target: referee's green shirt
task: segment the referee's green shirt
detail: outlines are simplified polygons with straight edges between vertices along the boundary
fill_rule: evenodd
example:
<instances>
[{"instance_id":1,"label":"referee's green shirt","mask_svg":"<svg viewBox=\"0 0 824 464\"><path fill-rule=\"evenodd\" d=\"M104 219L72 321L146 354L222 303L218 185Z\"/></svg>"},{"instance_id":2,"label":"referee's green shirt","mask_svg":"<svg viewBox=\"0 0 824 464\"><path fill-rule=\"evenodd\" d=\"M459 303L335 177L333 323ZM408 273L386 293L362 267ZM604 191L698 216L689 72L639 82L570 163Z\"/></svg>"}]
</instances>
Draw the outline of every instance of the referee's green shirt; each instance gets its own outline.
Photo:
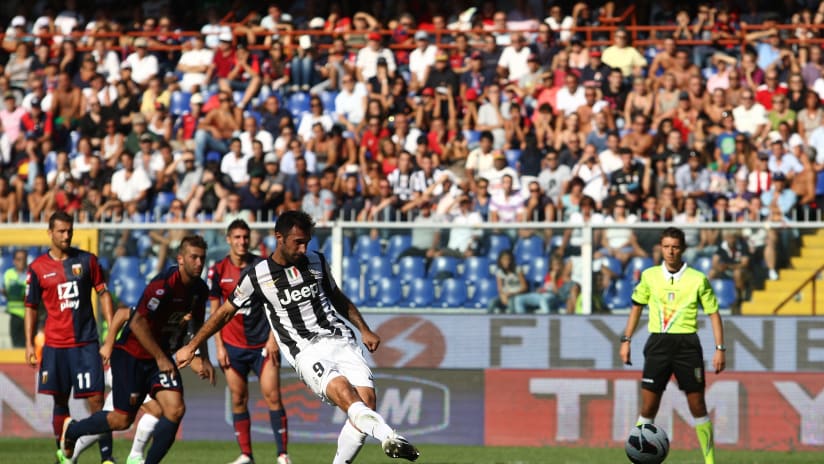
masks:
<instances>
[{"instance_id":1,"label":"referee's green shirt","mask_svg":"<svg viewBox=\"0 0 824 464\"><path fill-rule=\"evenodd\" d=\"M632 301L639 305L647 305L649 309L649 318L648 329L650 333L665 333L684 334L697 332L697 322L699 302L705 314L712 314L718 311L718 301L707 277L703 273L685 265L677 272L672 274L662 265L654 266L644 271L632 295Z\"/></svg>"}]
</instances>

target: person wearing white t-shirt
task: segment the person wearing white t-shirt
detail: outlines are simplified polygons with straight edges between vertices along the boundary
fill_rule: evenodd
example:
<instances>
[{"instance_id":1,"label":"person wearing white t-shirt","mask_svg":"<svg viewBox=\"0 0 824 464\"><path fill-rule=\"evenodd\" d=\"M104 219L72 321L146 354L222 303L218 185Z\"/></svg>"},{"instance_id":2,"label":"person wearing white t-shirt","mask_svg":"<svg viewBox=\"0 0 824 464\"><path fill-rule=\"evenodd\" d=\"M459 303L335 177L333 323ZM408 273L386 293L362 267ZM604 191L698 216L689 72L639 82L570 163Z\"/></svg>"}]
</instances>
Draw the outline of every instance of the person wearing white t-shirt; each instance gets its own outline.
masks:
<instances>
[{"instance_id":1,"label":"person wearing white t-shirt","mask_svg":"<svg viewBox=\"0 0 824 464\"><path fill-rule=\"evenodd\" d=\"M565 86L558 90L556 98L556 110L564 112L564 115L569 115L577 112L578 108L586 104L585 91L584 87L579 84L578 76L574 73L568 73L565 77Z\"/></svg>"},{"instance_id":2,"label":"person wearing white t-shirt","mask_svg":"<svg viewBox=\"0 0 824 464\"><path fill-rule=\"evenodd\" d=\"M748 89L744 89L740 95L741 105L734 108L732 112L736 130L749 135L753 140L765 138L769 129L766 109L759 103L755 102L753 92Z\"/></svg>"},{"instance_id":3,"label":"person wearing white t-shirt","mask_svg":"<svg viewBox=\"0 0 824 464\"><path fill-rule=\"evenodd\" d=\"M136 169L134 163L134 156L126 150L121 155L120 159L122 168L116 171L112 174L111 185L111 191L119 200L125 204L132 203L139 204L145 200L152 184L147 174L141 169Z\"/></svg>"},{"instance_id":4,"label":"person wearing white t-shirt","mask_svg":"<svg viewBox=\"0 0 824 464\"><path fill-rule=\"evenodd\" d=\"M335 99L335 110L338 116L338 121L348 127L354 127L360 124L363 119L366 106L367 89L363 83L357 82L354 75L347 73L341 79L341 89Z\"/></svg>"},{"instance_id":5,"label":"person wearing white t-shirt","mask_svg":"<svg viewBox=\"0 0 824 464\"><path fill-rule=\"evenodd\" d=\"M200 32L203 36L206 47L213 50L217 48L219 44L219 36L232 33L231 26L220 24L220 21L216 11L214 8L210 8L207 12L207 23L202 26Z\"/></svg>"},{"instance_id":6,"label":"person wearing white t-shirt","mask_svg":"<svg viewBox=\"0 0 824 464\"><path fill-rule=\"evenodd\" d=\"M473 183L475 178L479 173L484 173L494 168L495 151L493 149L493 143L494 137L490 131L482 131L480 135L479 146L473 150L468 154L465 166L465 177Z\"/></svg>"},{"instance_id":7,"label":"person wearing white t-shirt","mask_svg":"<svg viewBox=\"0 0 824 464\"><path fill-rule=\"evenodd\" d=\"M206 83L207 71L213 61L214 53L213 51L204 47L204 42L202 36L195 36L190 40L191 48L182 53L176 69L183 73L180 85L181 90L185 92L192 92L195 86L199 86L201 90Z\"/></svg>"},{"instance_id":8,"label":"person wearing white t-shirt","mask_svg":"<svg viewBox=\"0 0 824 464\"><path fill-rule=\"evenodd\" d=\"M159 70L159 65L156 57L147 52L148 42L144 37L139 37L134 40L135 51L126 57L126 61L130 64L132 71L132 80L145 87L150 79L158 74Z\"/></svg>"},{"instance_id":9,"label":"person wearing white t-shirt","mask_svg":"<svg viewBox=\"0 0 824 464\"><path fill-rule=\"evenodd\" d=\"M524 216L525 210L524 203L525 199L520 192L513 189L513 176L506 174L501 177L501 190L492 194L489 207L489 221L506 223L509 222L516 222L525 220Z\"/></svg>"},{"instance_id":10,"label":"person wearing white t-shirt","mask_svg":"<svg viewBox=\"0 0 824 464\"><path fill-rule=\"evenodd\" d=\"M409 55L409 70L411 74L411 80L410 84L415 88L423 86L427 81L430 69L435 63L437 51L437 47L430 43L429 35L424 31L417 31L414 36L416 47Z\"/></svg>"},{"instance_id":11,"label":"person wearing white t-shirt","mask_svg":"<svg viewBox=\"0 0 824 464\"><path fill-rule=\"evenodd\" d=\"M228 175L232 180L236 188L241 187L249 183L250 176L248 170L248 161L252 155L244 155L241 150L241 143L239 138L234 138L230 143L230 151L223 156L221 161L220 168L221 172Z\"/></svg>"},{"instance_id":12,"label":"person wearing white t-shirt","mask_svg":"<svg viewBox=\"0 0 824 464\"><path fill-rule=\"evenodd\" d=\"M511 45L506 46L503 50L499 59L498 66L501 70L506 70L509 81L516 81L529 73L528 61L531 51L526 45L526 38L520 33L512 33Z\"/></svg>"},{"instance_id":13,"label":"person wearing white t-shirt","mask_svg":"<svg viewBox=\"0 0 824 464\"><path fill-rule=\"evenodd\" d=\"M361 48L357 55L356 62L356 67L360 82L365 82L377 74L377 66L378 58L383 57L386 61L388 70L390 77L394 76L396 65L393 53L389 50L382 47L380 43L381 37L379 33L373 32L368 34L368 39L367 46Z\"/></svg>"},{"instance_id":14,"label":"person wearing white t-shirt","mask_svg":"<svg viewBox=\"0 0 824 464\"><path fill-rule=\"evenodd\" d=\"M248 116L244 118L243 125L244 130L239 137L241 144L241 152L246 156L251 156L253 153L253 141L259 141L262 146L262 150L265 155L274 151L274 137L267 131L258 127L257 120L252 116Z\"/></svg>"}]
</instances>

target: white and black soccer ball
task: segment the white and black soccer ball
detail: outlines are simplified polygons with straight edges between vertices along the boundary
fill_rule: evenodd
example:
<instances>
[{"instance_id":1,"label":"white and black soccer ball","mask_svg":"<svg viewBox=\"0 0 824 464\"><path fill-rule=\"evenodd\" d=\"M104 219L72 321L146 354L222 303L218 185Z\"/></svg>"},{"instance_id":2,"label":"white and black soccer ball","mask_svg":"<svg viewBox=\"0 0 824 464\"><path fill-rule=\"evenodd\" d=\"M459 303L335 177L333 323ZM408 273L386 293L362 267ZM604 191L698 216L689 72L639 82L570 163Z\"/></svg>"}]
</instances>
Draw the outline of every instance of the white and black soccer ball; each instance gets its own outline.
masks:
<instances>
[{"instance_id":1,"label":"white and black soccer ball","mask_svg":"<svg viewBox=\"0 0 824 464\"><path fill-rule=\"evenodd\" d=\"M633 464L659 464L663 462L668 454L669 450L669 439L663 428L653 424L644 424L633 427L625 444L626 455Z\"/></svg>"}]
</instances>

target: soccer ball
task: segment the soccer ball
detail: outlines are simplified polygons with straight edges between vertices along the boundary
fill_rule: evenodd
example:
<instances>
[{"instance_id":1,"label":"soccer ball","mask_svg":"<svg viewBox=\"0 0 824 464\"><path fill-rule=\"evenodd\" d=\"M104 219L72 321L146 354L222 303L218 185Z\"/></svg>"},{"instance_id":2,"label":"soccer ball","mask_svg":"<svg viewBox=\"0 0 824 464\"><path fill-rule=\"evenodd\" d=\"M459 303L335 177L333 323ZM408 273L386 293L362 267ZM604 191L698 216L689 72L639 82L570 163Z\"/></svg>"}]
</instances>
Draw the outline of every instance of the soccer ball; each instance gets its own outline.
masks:
<instances>
[{"instance_id":1,"label":"soccer ball","mask_svg":"<svg viewBox=\"0 0 824 464\"><path fill-rule=\"evenodd\" d=\"M639 464L659 464L665 460L669 450L669 440L667 435L661 427L653 424L644 424L633 427L627 440L625 446L626 455L632 463Z\"/></svg>"}]
</instances>

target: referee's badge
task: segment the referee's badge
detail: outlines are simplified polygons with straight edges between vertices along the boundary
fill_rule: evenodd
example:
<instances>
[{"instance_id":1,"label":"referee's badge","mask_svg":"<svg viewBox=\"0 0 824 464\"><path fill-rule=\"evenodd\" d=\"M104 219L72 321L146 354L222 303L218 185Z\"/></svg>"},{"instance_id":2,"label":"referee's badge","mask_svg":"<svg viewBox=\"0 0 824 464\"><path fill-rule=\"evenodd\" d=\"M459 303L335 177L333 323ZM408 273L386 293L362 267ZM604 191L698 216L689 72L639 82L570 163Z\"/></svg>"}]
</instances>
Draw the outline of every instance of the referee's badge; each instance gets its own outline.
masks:
<instances>
[{"instance_id":1,"label":"referee's badge","mask_svg":"<svg viewBox=\"0 0 824 464\"><path fill-rule=\"evenodd\" d=\"M673 302L675 299L675 292L668 292L667 296L667 300L670 302Z\"/></svg>"}]
</instances>

